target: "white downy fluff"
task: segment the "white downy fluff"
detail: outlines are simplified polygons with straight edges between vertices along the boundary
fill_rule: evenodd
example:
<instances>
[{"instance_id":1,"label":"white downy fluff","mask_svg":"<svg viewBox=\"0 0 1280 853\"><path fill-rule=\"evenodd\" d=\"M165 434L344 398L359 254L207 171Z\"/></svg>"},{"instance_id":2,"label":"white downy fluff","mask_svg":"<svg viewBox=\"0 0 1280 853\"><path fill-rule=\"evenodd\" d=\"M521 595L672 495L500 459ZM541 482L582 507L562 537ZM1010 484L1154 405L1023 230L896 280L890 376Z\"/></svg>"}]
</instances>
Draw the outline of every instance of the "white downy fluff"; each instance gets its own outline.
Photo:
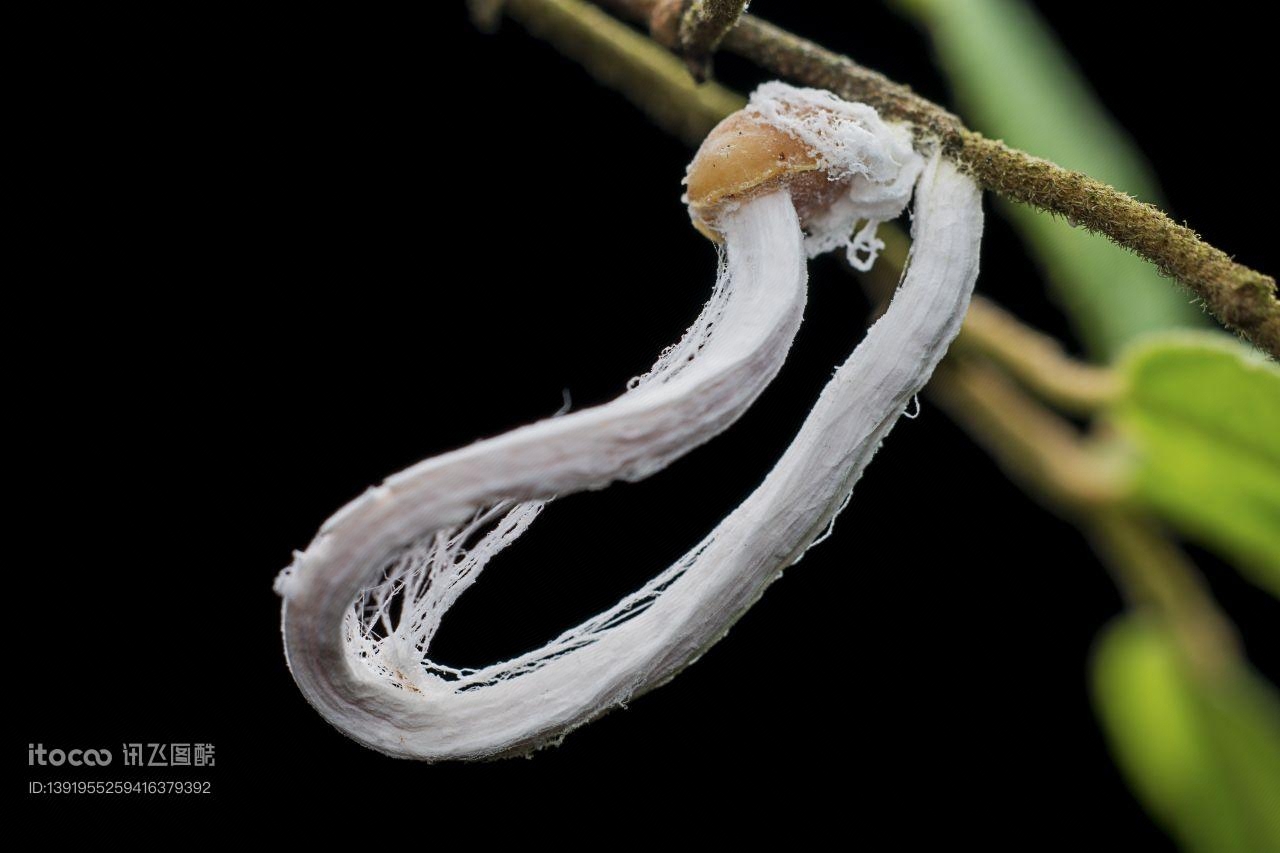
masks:
<instances>
[{"instance_id":1,"label":"white downy fluff","mask_svg":"<svg viewBox=\"0 0 1280 853\"><path fill-rule=\"evenodd\" d=\"M856 106L860 118L799 139L830 156L832 167L865 165L853 187L867 196L860 218L892 218L908 200L901 181L915 186L914 245L907 272L892 304L827 385L796 438L760 487L681 560L612 608L521 657L476 670L453 669L428 660L428 647L444 613L497 553L522 534L549 498L652 474L734 422L776 374L797 330L805 302L804 236L786 190L747 201L720 221L727 253L712 297L693 328L620 398L599 407L552 418L420 463L370 490L334 515L276 583L284 599L283 628L289 667L305 696L329 721L359 742L388 754L426 760L467 759L528 752L669 679L703 653L832 522L876 448L928 378L960 326L977 272L982 215L974 183L936 155L926 164L866 107ZM771 83L751 104L784 113L801 99L828 95ZM895 211L885 198L896 194L902 200Z\"/></svg>"},{"instance_id":2,"label":"white downy fluff","mask_svg":"<svg viewBox=\"0 0 1280 853\"><path fill-rule=\"evenodd\" d=\"M874 109L864 104L844 101L828 91L795 87L776 81L763 84L754 92L745 110L803 143L813 153L829 181L851 180L850 192L838 197L826 210L806 223L805 251L810 258L842 247L851 266L863 271L870 270L884 244L875 237L877 226L900 215L906 207L925 161L913 152L911 134L905 127L886 124ZM866 224L855 233L853 228L860 220Z\"/></svg>"}]
</instances>

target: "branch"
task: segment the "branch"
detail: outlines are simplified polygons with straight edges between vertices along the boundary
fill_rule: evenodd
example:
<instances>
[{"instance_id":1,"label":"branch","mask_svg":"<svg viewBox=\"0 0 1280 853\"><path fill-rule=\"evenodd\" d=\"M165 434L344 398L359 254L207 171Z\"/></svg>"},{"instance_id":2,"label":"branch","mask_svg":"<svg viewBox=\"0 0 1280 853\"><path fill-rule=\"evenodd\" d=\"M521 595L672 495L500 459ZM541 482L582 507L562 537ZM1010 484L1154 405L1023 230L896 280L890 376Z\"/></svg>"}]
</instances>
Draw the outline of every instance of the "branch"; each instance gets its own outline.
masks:
<instances>
[{"instance_id":1,"label":"branch","mask_svg":"<svg viewBox=\"0 0 1280 853\"><path fill-rule=\"evenodd\" d=\"M519 22L531 34L552 44L563 54L582 65L597 81L622 93L658 125L695 148L721 119L745 105L742 97L714 83L698 86L664 48L594 7L577 0L504 0L501 11ZM491 0L473 0L472 13L484 12Z\"/></svg>"},{"instance_id":2,"label":"branch","mask_svg":"<svg viewBox=\"0 0 1280 853\"><path fill-rule=\"evenodd\" d=\"M681 17L678 34L680 49L695 79L702 82L710 77L712 54L717 50L725 36L740 20L750 0L694 0L690 5L681 0L667 0L689 6Z\"/></svg>"},{"instance_id":3,"label":"branch","mask_svg":"<svg viewBox=\"0 0 1280 853\"><path fill-rule=\"evenodd\" d=\"M1086 526L1093 546L1111 570L1124 594L1135 603L1148 605L1167 619L1196 676L1209 682L1238 665L1242 655L1237 632L1215 602L1202 577L1184 553L1147 520L1139 516L1117 512L1094 516Z\"/></svg>"},{"instance_id":4,"label":"branch","mask_svg":"<svg viewBox=\"0 0 1280 853\"><path fill-rule=\"evenodd\" d=\"M929 384L930 398L939 403L1000 465L1005 472L1029 494L1074 517L1090 537L1095 550L1127 598L1134 604L1148 606L1167 620L1196 675L1211 680L1241 660L1237 634L1212 597L1193 563L1146 518L1124 506L1125 477L1068 424L1031 400L991 367L949 356Z\"/></svg>"},{"instance_id":5,"label":"branch","mask_svg":"<svg viewBox=\"0 0 1280 853\"><path fill-rule=\"evenodd\" d=\"M998 304L980 296L974 296L956 344L958 353L980 353L996 363L1035 394L1062 410L1080 414L1090 413L1115 400L1120 392L1119 381L1114 371L1068 357L1057 340L1021 322Z\"/></svg>"},{"instance_id":6,"label":"branch","mask_svg":"<svg viewBox=\"0 0 1280 853\"><path fill-rule=\"evenodd\" d=\"M1113 401L1119 393L1119 381L1113 369L1092 365L1068 356L1056 339L1023 323L995 302L976 294L972 299L960 333L953 343L953 351L960 355L980 355L986 357L1035 394L1063 411L1088 415ZM881 223L877 235L885 244L880 254L881 260L868 271L857 270L846 264L846 270L859 278L864 288L883 310L894 292L907 261L911 240L904 231L893 223Z\"/></svg>"},{"instance_id":7,"label":"branch","mask_svg":"<svg viewBox=\"0 0 1280 853\"><path fill-rule=\"evenodd\" d=\"M1129 489L1127 471L1081 438L1073 426L1029 398L1012 381L991 366L978 361L950 357L937 369L928 389L931 398L1001 465L1008 477L1061 512L1072 515L1088 514L1113 506L1125 498Z\"/></svg>"},{"instance_id":8,"label":"branch","mask_svg":"<svg viewBox=\"0 0 1280 853\"><path fill-rule=\"evenodd\" d=\"M1192 290L1220 321L1272 356L1280 359L1280 307L1274 279L1237 263L1220 250L1200 240L1195 232L1170 220L1163 212L1103 183L989 139L965 128L956 116L876 72L752 16L745 14L723 40L720 47L754 62L776 74L871 105L887 117L914 125L918 137L938 139L945 153L969 171L983 187L1005 197L1064 217L1071 223L1102 234L1145 259ZM649 24L658 0L595 0L599 4L642 24Z\"/></svg>"}]
</instances>

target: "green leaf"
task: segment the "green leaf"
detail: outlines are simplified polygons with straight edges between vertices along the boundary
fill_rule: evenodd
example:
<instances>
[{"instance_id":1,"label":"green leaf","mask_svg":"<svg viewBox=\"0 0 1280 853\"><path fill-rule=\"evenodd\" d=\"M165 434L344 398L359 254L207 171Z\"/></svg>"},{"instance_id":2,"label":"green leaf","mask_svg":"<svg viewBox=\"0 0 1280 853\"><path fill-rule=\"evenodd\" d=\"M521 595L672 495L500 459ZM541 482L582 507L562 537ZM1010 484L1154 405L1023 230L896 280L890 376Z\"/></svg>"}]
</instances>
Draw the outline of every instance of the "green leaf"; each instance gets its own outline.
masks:
<instances>
[{"instance_id":1,"label":"green leaf","mask_svg":"<svg viewBox=\"0 0 1280 853\"><path fill-rule=\"evenodd\" d=\"M1133 446L1137 457L1136 487L1140 497L1187 536L1225 554L1256 583L1280 597L1280 368L1224 334L1183 332L1155 336L1127 351L1119 365L1126 389L1112 411L1115 423Z\"/></svg>"},{"instance_id":2,"label":"green leaf","mask_svg":"<svg viewBox=\"0 0 1280 853\"><path fill-rule=\"evenodd\" d=\"M1130 616L1116 621L1100 636L1092 662L1094 704L1116 760L1136 794L1152 814L1188 850L1209 853L1272 853L1280 848L1280 701L1270 685L1246 669L1216 673L1212 679L1194 676L1168 630L1154 619Z\"/></svg>"},{"instance_id":3,"label":"green leaf","mask_svg":"<svg viewBox=\"0 0 1280 853\"><path fill-rule=\"evenodd\" d=\"M1159 202L1156 182L1132 141L1103 110L1069 57L1034 11L1018 0L897 0L898 4L925 27L931 37L939 63L949 78L964 119L975 129L1058 164L1085 173L1147 201ZM1205 318L1168 279L1162 279L1152 266L1103 238L1024 205L1006 205L1004 209L1046 272L1055 292L1091 353L1109 359L1128 341L1148 331L1203 324Z\"/></svg>"}]
</instances>

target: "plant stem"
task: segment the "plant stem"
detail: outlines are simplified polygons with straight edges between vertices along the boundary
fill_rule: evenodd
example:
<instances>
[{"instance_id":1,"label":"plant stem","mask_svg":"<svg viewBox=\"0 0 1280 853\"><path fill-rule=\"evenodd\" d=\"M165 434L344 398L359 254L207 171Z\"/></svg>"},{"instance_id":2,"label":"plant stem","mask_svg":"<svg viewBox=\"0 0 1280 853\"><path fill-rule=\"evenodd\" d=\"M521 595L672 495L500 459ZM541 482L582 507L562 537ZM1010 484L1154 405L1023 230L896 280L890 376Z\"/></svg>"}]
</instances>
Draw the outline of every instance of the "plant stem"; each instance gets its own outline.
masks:
<instances>
[{"instance_id":1,"label":"plant stem","mask_svg":"<svg viewBox=\"0 0 1280 853\"><path fill-rule=\"evenodd\" d=\"M1088 411L1105 404L1118 390L1114 373L1066 357L1055 340L1025 325L991 301L975 296L950 356L936 372L926 391L996 461L1007 475L1025 491L1065 515L1078 519L1118 586L1134 604L1151 607L1167 620L1194 673L1208 681L1238 662L1240 653L1234 629L1212 600L1192 562L1145 518L1126 505L1126 472L1066 422L1022 393L1009 379L1016 379L1033 391L1064 408ZM907 259L911 239L900 229L887 223L878 233L886 245L878 265L859 276L872 298L887 304ZM966 353L984 356L989 362L965 357Z\"/></svg>"},{"instance_id":2,"label":"plant stem","mask_svg":"<svg viewBox=\"0 0 1280 853\"><path fill-rule=\"evenodd\" d=\"M653 121L694 148L707 134L724 116L741 108L745 99L716 84L696 85L678 61L659 45L598 9L578 0L505 0L503 10L533 35L550 43L562 53L580 64L599 82L622 93Z\"/></svg>"},{"instance_id":3,"label":"plant stem","mask_svg":"<svg viewBox=\"0 0 1280 853\"><path fill-rule=\"evenodd\" d=\"M1015 483L1064 514L1074 517L1089 535L1094 549L1126 597L1135 605L1150 607L1167 621L1197 676L1209 681L1232 668L1241 659L1236 632L1211 597L1197 571L1186 555L1138 511L1124 506L1124 476L1063 421L1028 398L992 367L949 356L929 384L930 396L988 452Z\"/></svg>"},{"instance_id":4,"label":"plant stem","mask_svg":"<svg viewBox=\"0 0 1280 853\"><path fill-rule=\"evenodd\" d=\"M1092 413L1113 400L1119 392L1119 380L1112 369L1092 365L1068 356L1057 340L1023 323L995 302L976 294L972 299L960 334L953 344L953 352L985 356L1038 396L1064 411L1083 414ZM880 262L865 272L846 267L861 279L864 287L875 300L886 306L906 263L911 241L904 231L893 223L884 223L879 227L877 236L885 243Z\"/></svg>"},{"instance_id":5,"label":"plant stem","mask_svg":"<svg viewBox=\"0 0 1280 853\"><path fill-rule=\"evenodd\" d=\"M1280 308L1274 279L1231 260L1224 252L1202 241L1194 231L1176 223L1156 207L1140 201L1101 182L1014 149L967 130L961 134L961 147L954 155L984 187L1004 197L1065 217L1070 223L1104 235L1155 265L1162 273L1180 281L1196 294L1218 320L1273 357L1280 358Z\"/></svg>"},{"instance_id":6,"label":"plant stem","mask_svg":"<svg viewBox=\"0 0 1280 853\"><path fill-rule=\"evenodd\" d=\"M1006 474L1065 514L1073 515L1102 506L1114 505L1126 496L1128 489L1126 471L1082 440L1074 427L1031 399L995 367L982 361L951 357L937 371L929 387L930 394L965 431L996 460Z\"/></svg>"},{"instance_id":7,"label":"plant stem","mask_svg":"<svg viewBox=\"0 0 1280 853\"><path fill-rule=\"evenodd\" d=\"M965 320L961 337L956 340L957 351L981 353L995 362L1030 390L1060 410L1083 414L1094 412L1115 399L1119 393L1119 380L1113 370L1093 365L1068 357L1057 340L1022 323L996 303L982 297L974 297Z\"/></svg>"},{"instance_id":8,"label":"plant stem","mask_svg":"<svg viewBox=\"0 0 1280 853\"><path fill-rule=\"evenodd\" d=\"M505 0L466 0L466 5L472 24L483 33L490 34L496 32L502 16Z\"/></svg>"},{"instance_id":9,"label":"plant stem","mask_svg":"<svg viewBox=\"0 0 1280 853\"><path fill-rule=\"evenodd\" d=\"M711 69L711 56L717 50L725 36L738 22L750 0L693 0L680 20L679 33L680 51L684 56L693 76L700 82L709 78Z\"/></svg>"},{"instance_id":10,"label":"plant stem","mask_svg":"<svg viewBox=\"0 0 1280 853\"><path fill-rule=\"evenodd\" d=\"M1103 558L1125 594L1136 603L1151 607L1167 619L1194 673L1205 681L1211 681L1221 673L1230 672L1241 657L1238 637L1233 627L1218 608L1195 567L1181 550L1172 543L1147 519L1124 512L1096 514L1085 524L1095 549Z\"/></svg>"},{"instance_id":11,"label":"plant stem","mask_svg":"<svg viewBox=\"0 0 1280 853\"><path fill-rule=\"evenodd\" d=\"M968 170L983 187L1009 199L1065 217L1070 223L1104 235L1142 257L1192 290L1219 320L1274 357L1280 358L1280 307L1274 279L1235 262L1222 251L1200 240L1195 232L1170 220L1163 212L1105 184L966 129L956 116L878 73L748 14L722 40L721 47L752 61L777 74L873 106L887 117L912 124L920 138L936 138L947 155ZM595 0L600 5L647 25L658 0Z\"/></svg>"}]
</instances>

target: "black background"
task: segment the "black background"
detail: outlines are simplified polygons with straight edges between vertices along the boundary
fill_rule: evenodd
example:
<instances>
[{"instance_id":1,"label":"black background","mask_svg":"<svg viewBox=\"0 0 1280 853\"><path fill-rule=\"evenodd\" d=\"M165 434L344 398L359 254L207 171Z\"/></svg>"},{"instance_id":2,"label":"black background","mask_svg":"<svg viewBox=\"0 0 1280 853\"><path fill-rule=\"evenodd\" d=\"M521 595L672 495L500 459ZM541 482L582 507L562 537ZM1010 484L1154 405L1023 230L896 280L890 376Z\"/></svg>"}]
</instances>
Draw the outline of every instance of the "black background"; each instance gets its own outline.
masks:
<instances>
[{"instance_id":1,"label":"black background","mask_svg":"<svg viewBox=\"0 0 1280 853\"><path fill-rule=\"evenodd\" d=\"M693 319L714 277L714 251L689 227L678 197L688 150L509 21L495 37L474 33L454 3L430 13L219 17L78 17L30 28L34 59L18 80L32 145L15 170L37 188L14 235L35 261L10 279L10 418L17 428L14 537L30 550L9 569L20 585L14 654L24 688L14 759L31 743L72 748L187 740L216 744L215 769L146 777L213 779L213 797L147 805L201 811L306 802L302 822L403 820L427 833L478 806L497 816L471 829L528 823L566 832L588 818L612 819L620 835L654 836L672 810L701 826L776 823L936 844L960 833L1018 846L1042 838L1164 846L1112 767L1087 701L1089 643L1122 602L1079 534L1030 503L934 406L899 426L862 480L832 539L808 555L701 661L670 684L526 761L435 767L386 759L343 738L306 705L284 667L272 579L330 513L369 484L421 458L553 413L567 388L577 408L609 400ZM868 305L834 261L814 262L806 324L780 379L730 432L652 480L558 502L455 608L433 651L444 662L476 665L521 651L608 605L682 553L762 477L861 332ZM1151 157L1174 214L1253 267L1276 270L1271 145L1253 112L1274 83L1268 29L1226 2L1212 18L1116 19L1114 2L1045 5L1045 11L1107 105ZM947 93L916 30L878 5L760 2L753 10L946 101ZM991 215L978 288L1054 334L1070 334L1006 225ZM1278 607L1206 557L1212 588L1241 623L1252 659L1275 679L1280 662L1264 634ZM717 69L740 90L761 79L749 65L724 58ZM30 768L26 779L100 777ZM137 801L110 803L114 816L137 814Z\"/></svg>"}]
</instances>

